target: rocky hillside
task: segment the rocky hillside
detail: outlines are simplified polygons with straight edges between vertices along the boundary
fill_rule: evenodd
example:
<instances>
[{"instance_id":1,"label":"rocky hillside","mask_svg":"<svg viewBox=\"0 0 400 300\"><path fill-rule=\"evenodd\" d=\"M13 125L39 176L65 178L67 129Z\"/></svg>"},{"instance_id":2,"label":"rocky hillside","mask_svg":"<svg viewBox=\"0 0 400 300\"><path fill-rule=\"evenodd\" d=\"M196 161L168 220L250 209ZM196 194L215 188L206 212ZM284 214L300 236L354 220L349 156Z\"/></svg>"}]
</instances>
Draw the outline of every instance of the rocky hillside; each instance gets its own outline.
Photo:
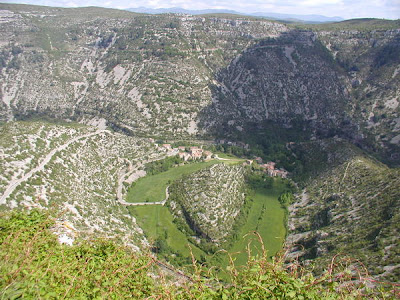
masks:
<instances>
[{"instance_id":1,"label":"rocky hillside","mask_svg":"<svg viewBox=\"0 0 400 300\"><path fill-rule=\"evenodd\" d=\"M217 132L222 128L227 132L237 130L246 132L246 125L250 123L261 125L263 121L273 121L284 127L295 127L313 132L318 138L337 135L344 137L368 150L378 153L389 162L398 162L399 153L399 134L400 38L400 22L392 21L361 20L352 22L344 22L332 25L320 25L303 29L295 29L281 33L278 37L264 39L247 48L228 65L217 73L218 85L213 89L214 100L205 117L205 127L209 126ZM215 119L215 112L219 117Z\"/></svg>"},{"instance_id":2,"label":"rocky hillside","mask_svg":"<svg viewBox=\"0 0 400 300\"><path fill-rule=\"evenodd\" d=\"M399 235L400 199L399 169L390 169L377 161L366 156L358 149L340 140L326 140L320 142L308 143L298 146L301 150L297 149L298 153L303 153L303 159L309 161L309 169L304 171L310 176L305 182L305 187L296 197L296 202L290 207L289 224L290 233L286 240L293 247L290 257L298 257L302 260L316 259L316 269L320 272L323 267L328 265L333 253L350 256L354 262L359 258L372 274L379 278L395 282L400 276L399 246L398 239ZM320 167L319 171L316 166Z\"/></svg>"},{"instance_id":3,"label":"rocky hillside","mask_svg":"<svg viewBox=\"0 0 400 300\"><path fill-rule=\"evenodd\" d=\"M400 139L400 124L399 113L400 93L399 89L400 83L400 21L393 21L390 26L385 22L377 20L343 21L341 32L337 26L316 27L316 31L319 39L331 53L338 65L343 69L350 84L348 90L351 97L351 105L350 116L352 120L357 120L360 131L355 141L374 151L381 148L385 151L384 155L388 161L398 161L400 153L398 147Z\"/></svg>"},{"instance_id":4,"label":"rocky hillside","mask_svg":"<svg viewBox=\"0 0 400 300\"><path fill-rule=\"evenodd\" d=\"M344 112L348 111L350 99L345 85L346 79L337 67L328 50L322 45L313 32L293 30L283 33L277 38L264 39L253 46L249 47L231 62L228 67L221 70L218 74L219 87L215 89L215 100L210 110L217 112L222 116L217 121L219 126L228 125L239 130L248 122L259 122L269 120L287 127L292 126L294 121L300 121L309 122L310 130L315 130L317 123L320 130L334 128L342 126L346 116ZM213 117L211 113L209 123L213 123Z\"/></svg>"},{"instance_id":5,"label":"rocky hillside","mask_svg":"<svg viewBox=\"0 0 400 300\"><path fill-rule=\"evenodd\" d=\"M180 223L187 224L186 226L182 225L181 228L189 227L195 235L206 240L215 243L221 243L231 232L236 219L240 212L245 200L244 187L244 178L245 168L242 166L231 166L221 163L212 166L194 173L175 183L170 188L170 197L168 205L173 213L178 219Z\"/></svg>"},{"instance_id":6,"label":"rocky hillside","mask_svg":"<svg viewBox=\"0 0 400 300\"><path fill-rule=\"evenodd\" d=\"M246 124L268 120L286 127L295 126L314 132L317 136L333 136L337 134L380 154L389 161L399 161L399 75L399 21L360 20L302 28L250 17L226 16L145 15L116 10L95 8L67 9L20 5L0 4L0 21L3 29L0 33L1 120L28 118L37 114L86 123L95 116L105 118L110 126L139 134L158 136L192 136L246 130Z\"/></svg>"},{"instance_id":7,"label":"rocky hillside","mask_svg":"<svg viewBox=\"0 0 400 300\"><path fill-rule=\"evenodd\" d=\"M126 175L131 175L143 167L143 161L163 158L165 154L160 152L146 139L136 138L116 133L106 129L73 124L55 124L39 122L11 122L0 127L0 172L1 176L0 187L0 203L3 210L20 207L35 208L54 208L61 212L59 229L71 239L78 233L82 235L92 234L121 238L127 243L139 247L143 241L142 232L125 207L118 202L117 193L121 179ZM62 225L64 221L69 221L67 225Z\"/></svg>"},{"instance_id":8,"label":"rocky hillside","mask_svg":"<svg viewBox=\"0 0 400 300\"><path fill-rule=\"evenodd\" d=\"M215 71L224 66L257 38L276 36L287 29L283 24L244 18L237 20L231 19L165 15L161 16L140 15L123 11L91 8L79 9L64 9L30 6L1 4L1 63L2 119L25 118L32 115L43 114L57 118L78 120L84 122L96 116L100 116L113 126L123 128L132 132L151 135L195 135L198 131L198 113L211 102L212 94L209 86L213 84Z\"/></svg>"}]
</instances>

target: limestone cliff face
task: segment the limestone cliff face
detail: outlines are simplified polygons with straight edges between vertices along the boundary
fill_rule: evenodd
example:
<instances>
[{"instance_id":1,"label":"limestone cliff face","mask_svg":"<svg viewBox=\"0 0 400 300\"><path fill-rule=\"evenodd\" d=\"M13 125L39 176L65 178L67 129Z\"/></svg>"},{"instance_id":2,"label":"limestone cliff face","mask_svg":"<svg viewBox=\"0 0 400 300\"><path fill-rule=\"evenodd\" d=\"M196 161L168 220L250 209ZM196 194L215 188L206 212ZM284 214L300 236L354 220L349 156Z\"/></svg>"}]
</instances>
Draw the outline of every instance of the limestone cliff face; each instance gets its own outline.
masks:
<instances>
[{"instance_id":1,"label":"limestone cliff face","mask_svg":"<svg viewBox=\"0 0 400 300\"><path fill-rule=\"evenodd\" d=\"M389 161L398 162L400 155L399 147L400 137L399 117L400 75L400 29L384 28L377 29L366 20L363 29L341 30L335 27L325 31L313 30L293 30L284 32L277 37L265 39L247 48L228 65L217 73L217 80L213 92L213 103L204 115L204 123L206 127L224 131L241 130L249 122L273 121L286 127L298 126L299 121L309 130L323 137L337 135L342 136L365 148L382 154ZM391 24L395 28L400 26L399 22Z\"/></svg>"},{"instance_id":2,"label":"limestone cliff face","mask_svg":"<svg viewBox=\"0 0 400 300\"><path fill-rule=\"evenodd\" d=\"M399 149L400 133L399 113L400 93L400 21L392 22L393 27L384 28L380 27L376 20L365 21L362 28L350 22L344 22L352 27L340 31L336 30L327 31L323 30L317 33L319 39L333 55L337 64L342 68L351 84L349 90L351 97L351 106L350 115L353 120L357 120L360 132L364 145L373 150L383 149L389 161L399 161L400 153Z\"/></svg>"}]
</instances>

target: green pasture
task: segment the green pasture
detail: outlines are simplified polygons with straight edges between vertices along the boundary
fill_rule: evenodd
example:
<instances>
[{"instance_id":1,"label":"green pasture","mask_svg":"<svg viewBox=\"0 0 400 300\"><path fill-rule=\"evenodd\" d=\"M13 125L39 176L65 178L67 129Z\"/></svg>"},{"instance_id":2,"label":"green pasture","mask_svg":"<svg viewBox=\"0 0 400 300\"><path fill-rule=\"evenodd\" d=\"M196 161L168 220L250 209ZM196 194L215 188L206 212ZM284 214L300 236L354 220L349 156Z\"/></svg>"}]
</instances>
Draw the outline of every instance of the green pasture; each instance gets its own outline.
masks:
<instances>
[{"instance_id":1,"label":"green pasture","mask_svg":"<svg viewBox=\"0 0 400 300\"><path fill-rule=\"evenodd\" d=\"M150 243L154 242L158 238L164 238L169 246L173 249L173 251L181 254L185 257L190 257L190 248L197 259L202 255L206 256L204 252L191 243L187 238L185 234L180 231L173 222L173 217L168 208L160 205L146 205L144 206L130 206L129 209L132 214L136 217L140 226L144 231Z\"/></svg>"},{"instance_id":2,"label":"green pasture","mask_svg":"<svg viewBox=\"0 0 400 300\"><path fill-rule=\"evenodd\" d=\"M269 256L272 256L282 249L282 247L286 233L286 227L284 223L285 217L285 212L278 200L279 195L284 191L284 184L279 180L275 180L272 189L259 188L253 191L253 193L249 196L253 201L245 224L240 229L238 233L238 238L227 252L232 253L239 253L234 255L237 265L246 265L248 253L245 251L250 241L252 254L260 254L261 246L256 235L251 233L255 231L258 232L262 239L266 250Z\"/></svg>"},{"instance_id":3,"label":"green pasture","mask_svg":"<svg viewBox=\"0 0 400 300\"><path fill-rule=\"evenodd\" d=\"M216 160L212 160L207 162L192 163L177 167L172 168L167 171L154 175L144 177L139 179L129 188L126 199L127 202L157 202L161 201L165 199L165 192L166 188L169 184L185 175L188 175L194 172L220 162Z\"/></svg>"},{"instance_id":4,"label":"green pasture","mask_svg":"<svg viewBox=\"0 0 400 300\"><path fill-rule=\"evenodd\" d=\"M261 246L253 232L258 232L262 239L266 250L269 256L275 255L282 247L286 235L285 218L285 212L277 199L285 189L285 183L280 179L275 179L272 188L258 188L251 191L247 197L251 200L249 213L244 224L238 229L237 238L227 252L233 255L237 266L246 265L248 254L246 250L250 242L252 254L261 254ZM229 263L229 258L227 254L222 252L211 257L190 242L187 236L179 230L173 222L173 217L168 208L160 205L141 206L129 207L130 212L134 215L150 242L163 238L172 251L186 257L190 257L190 246L196 259L204 258L211 263L218 265L224 270ZM240 159L228 156L223 156L233 160L227 161L214 160L207 162L194 163L173 168L165 172L141 178L128 190L127 202L155 202L162 201L165 197L165 189L171 182L196 171L216 163L239 163Z\"/></svg>"}]
</instances>

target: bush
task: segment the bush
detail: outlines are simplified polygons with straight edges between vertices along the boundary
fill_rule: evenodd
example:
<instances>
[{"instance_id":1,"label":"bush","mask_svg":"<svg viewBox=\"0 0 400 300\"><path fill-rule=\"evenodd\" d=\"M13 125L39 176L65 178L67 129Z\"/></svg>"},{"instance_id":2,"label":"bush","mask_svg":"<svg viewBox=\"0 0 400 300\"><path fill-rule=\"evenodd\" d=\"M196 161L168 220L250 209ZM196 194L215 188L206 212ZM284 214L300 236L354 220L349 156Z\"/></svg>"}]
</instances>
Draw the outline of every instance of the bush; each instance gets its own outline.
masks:
<instances>
[{"instance_id":1,"label":"bush","mask_svg":"<svg viewBox=\"0 0 400 300\"><path fill-rule=\"evenodd\" d=\"M292 193L290 192L286 192L279 196L278 200L283 208L286 209L292 202L293 204L294 197Z\"/></svg>"}]
</instances>

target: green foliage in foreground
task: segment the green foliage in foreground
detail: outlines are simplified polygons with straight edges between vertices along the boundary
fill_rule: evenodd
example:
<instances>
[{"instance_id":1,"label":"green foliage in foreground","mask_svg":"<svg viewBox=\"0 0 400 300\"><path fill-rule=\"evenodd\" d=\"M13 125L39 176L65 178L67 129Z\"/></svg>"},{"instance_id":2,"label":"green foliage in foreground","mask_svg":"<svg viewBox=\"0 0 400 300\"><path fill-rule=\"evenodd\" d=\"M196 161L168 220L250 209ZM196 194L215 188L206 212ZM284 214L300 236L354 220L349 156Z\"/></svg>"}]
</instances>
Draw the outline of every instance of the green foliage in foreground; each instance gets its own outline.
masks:
<instances>
[{"instance_id":1,"label":"green foliage in foreground","mask_svg":"<svg viewBox=\"0 0 400 300\"><path fill-rule=\"evenodd\" d=\"M151 294L153 284L147 273L147 266L151 260L145 256L138 256L108 240L97 240L93 242L83 242L77 246L71 247L60 245L50 230L54 222L49 217L39 211L34 211L28 214L18 212L7 216L3 216L0 222L0 262L0 299L15 299L19 298L28 299L92 299L99 298L112 299L133 297L140 298Z\"/></svg>"},{"instance_id":2,"label":"green foliage in foreground","mask_svg":"<svg viewBox=\"0 0 400 300\"><path fill-rule=\"evenodd\" d=\"M368 297L368 291L355 284L339 284L338 278L349 280L345 275L335 277L326 275L318 279L298 268L287 270L281 261L269 262L266 257L250 257L249 262L243 269L238 270L232 265L229 269L231 276L231 284L219 282L194 262L193 267L193 276L180 284L171 284L177 281L177 273L170 279L163 276L155 261L150 255L133 253L128 249L108 240L81 241L81 243L72 247L59 245L51 230L53 223L52 218L43 212L33 211L29 213L23 212L15 212L1 216L0 225L0 299L141 299L145 298L150 299L350 299ZM162 275L155 281L149 273ZM384 293L377 295L381 298L385 297Z\"/></svg>"}]
</instances>

